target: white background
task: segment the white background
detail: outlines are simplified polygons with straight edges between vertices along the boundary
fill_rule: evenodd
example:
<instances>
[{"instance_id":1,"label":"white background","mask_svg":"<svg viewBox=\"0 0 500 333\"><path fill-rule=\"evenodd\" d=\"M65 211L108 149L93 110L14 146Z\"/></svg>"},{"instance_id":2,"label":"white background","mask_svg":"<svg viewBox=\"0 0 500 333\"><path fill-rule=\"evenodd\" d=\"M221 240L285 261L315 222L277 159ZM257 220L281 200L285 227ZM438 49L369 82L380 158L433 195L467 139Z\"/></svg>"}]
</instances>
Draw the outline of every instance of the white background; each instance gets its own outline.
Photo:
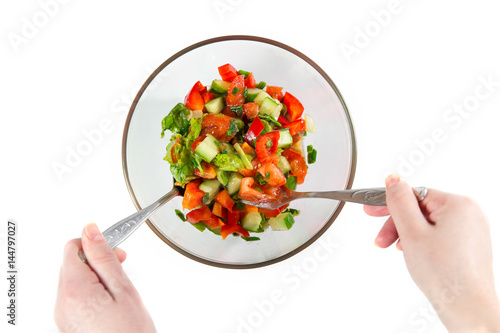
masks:
<instances>
[{"instance_id":1,"label":"white background","mask_svg":"<svg viewBox=\"0 0 500 333\"><path fill-rule=\"evenodd\" d=\"M247 34L271 38L294 47L316 61L337 84L349 107L356 131L358 148L358 165L353 187L381 186L388 171L403 173L409 183L470 195L478 201L491 220L496 280L500 284L500 241L498 219L499 158L500 57L498 5L494 0L458 1L403 0L349 1L242 1L238 0L204 1L62 1L43 10L45 1L3 1L0 8L1 171L0 175L1 267L6 268L5 226L9 217L18 221L19 310L17 328L8 327L8 332L57 332L52 317L63 247L67 240L78 237L85 223L93 220L103 229L135 210L125 186L121 166L121 137L125 114L140 85L158 65L179 50L201 40L222 35ZM314 254L322 250L319 242L284 262L256 270L226 270L199 264L173 251L144 226L121 246L129 253L124 267L139 291L160 332L236 332L241 319L253 325L241 332L444 332L429 304L408 275L401 252L394 249L380 250L372 243L384 219L366 217L359 205L346 205L337 220L321 239L335 244L335 250L320 262ZM63 163L69 151L85 140L84 132L96 129L104 118L112 122L112 128L82 161L59 179L51 166L56 162ZM446 110L473 101L481 77L495 81L497 85L462 118ZM2 332L6 326L6 285L3 277L0 292ZM268 306L272 294L281 292L283 303ZM444 136L440 142L428 143L436 129ZM348 56L341 49L349 43L357 52ZM27 28L28 22L38 24L35 30ZM364 38L359 31L367 29L370 36ZM299 267L308 275L300 275L293 269ZM379 14L392 8L390 17Z\"/></svg>"}]
</instances>

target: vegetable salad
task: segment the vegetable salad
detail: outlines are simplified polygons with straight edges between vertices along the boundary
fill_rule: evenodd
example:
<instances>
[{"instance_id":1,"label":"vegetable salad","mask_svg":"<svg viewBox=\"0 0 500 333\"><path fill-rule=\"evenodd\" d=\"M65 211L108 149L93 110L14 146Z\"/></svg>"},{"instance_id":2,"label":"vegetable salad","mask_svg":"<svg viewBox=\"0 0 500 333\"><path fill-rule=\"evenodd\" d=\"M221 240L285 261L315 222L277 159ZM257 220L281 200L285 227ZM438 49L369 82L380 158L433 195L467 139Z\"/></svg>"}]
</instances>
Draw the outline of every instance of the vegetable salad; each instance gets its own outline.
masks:
<instances>
[{"instance_id":1,"label":"vegetable salad","mask_svg":"<svg viewBox=\"0 0 500 333\"><path fill-rule=\"evenodd\" d=\"M162 139L167 129L172 133L164 159L168 162L177 186L186 187L182 203L183 209L188 211L185 217L182 211L176 210L176 214L184 221L189 222L201 231L208 230L225 238L232 233L248 241L260 239L254 235L265 231L269 227L274 230L288 230L294 225L294 217L300 212L285 205L273 210L259 208L241 203L240 199L255 201L268 201L277 199L281 191L288 189L295 190L297 185L304 182L308 168L307 164L315 163L317 152L312 146L308 146L306 154L302 153L302 137L315 131L313 119L308 115L303 115L304 107L296 97L281 87L268 85L264 82L257 83L252 72L238 71L229 63L218 68L220 79L216 79L208 86L204 86L200 81L196 82L185 98L184 103L178 103L162 121Z\"/></svg>"}]
</instances>

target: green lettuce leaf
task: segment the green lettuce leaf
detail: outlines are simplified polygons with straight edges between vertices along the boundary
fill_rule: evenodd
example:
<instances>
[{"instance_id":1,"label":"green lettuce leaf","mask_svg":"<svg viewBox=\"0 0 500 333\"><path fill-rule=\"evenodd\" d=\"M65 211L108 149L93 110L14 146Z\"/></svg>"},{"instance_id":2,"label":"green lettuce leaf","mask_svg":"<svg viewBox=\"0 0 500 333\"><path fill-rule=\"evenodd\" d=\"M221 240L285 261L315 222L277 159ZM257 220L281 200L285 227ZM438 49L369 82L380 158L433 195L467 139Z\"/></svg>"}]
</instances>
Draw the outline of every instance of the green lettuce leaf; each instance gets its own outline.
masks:
<instances>
[{"instance_id":1,"label":"green lettuce leaf","mask_svg":"<svg viewBox=\"0 0 500 333\"><path fill-rule=\"evenodd\" d=\"M173 133L177 133L183 135L185 135L188 131L190 126L190 122L186 119L190 113L186 106L182 103L178 103L169 113L162 121L162 129L161 136L163 139L165 130L169 130Z\"/></svg>"},{"instance_id":2,"label":"green lettuce leaf","mask_svg":"<svg viewBox=\"0 0 500 333\"><path fill-rule=\"evenodd\" d=\"M227 171L237 171L240 169L244 168L244 166L243 162L240 157L233 153L227 153L225 154L219 154L211 161L220 169L218 170Z\"/></svg>"}]
</instances>

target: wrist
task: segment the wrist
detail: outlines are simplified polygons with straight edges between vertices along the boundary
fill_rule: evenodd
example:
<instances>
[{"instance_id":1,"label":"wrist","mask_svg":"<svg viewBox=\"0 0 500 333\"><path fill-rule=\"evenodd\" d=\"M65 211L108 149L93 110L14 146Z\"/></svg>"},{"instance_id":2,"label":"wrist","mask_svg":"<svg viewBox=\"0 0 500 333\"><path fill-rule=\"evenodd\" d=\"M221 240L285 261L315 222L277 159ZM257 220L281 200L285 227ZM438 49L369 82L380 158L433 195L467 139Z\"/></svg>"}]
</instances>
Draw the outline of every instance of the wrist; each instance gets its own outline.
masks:
<instances>
[{"instance_id":1,"label":"wrist","mask_svg":"<svg viewBox=\"0 0 500 333\"><path fill-rule=\"evenodd\" d=\"M438 313L441 320L450 333L474 332L481 333L500 333L500 303L497 296L495 294L494 297L484 298L472 300L463 299L452 304L440 313Z\"/></svg>"}]
</instances>

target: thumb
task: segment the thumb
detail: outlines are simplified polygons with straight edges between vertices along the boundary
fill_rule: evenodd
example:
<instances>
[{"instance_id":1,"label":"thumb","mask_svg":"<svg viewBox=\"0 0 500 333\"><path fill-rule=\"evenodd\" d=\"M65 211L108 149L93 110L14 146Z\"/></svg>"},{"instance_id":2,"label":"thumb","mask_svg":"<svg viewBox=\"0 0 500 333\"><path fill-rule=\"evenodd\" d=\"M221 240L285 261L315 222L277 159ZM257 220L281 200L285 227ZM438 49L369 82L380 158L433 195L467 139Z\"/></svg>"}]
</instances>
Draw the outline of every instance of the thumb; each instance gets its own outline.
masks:
<instances>
[{"instance_id":1,"label":"thumb","mask_svg":"<svg viewBox=\"0 0 500 333\"><path fill-rule=\"evenodd\" d=\"M400 238L404 240L410 238L417 236L425 228L429 226L429 225L422 213L415 195L412 188L397 175L391 175L386 178L386 200L389 211L393 219Z\"/></svg>"},{"instance_id":2,"label":"thumb","mask_svg":"<svg viewBox=\"0 0 500 333\"><path fill-rule=\"evenodd\" d=\"M82 233L82 246L88 261L89 265L98 276L101 282L116 300L116 295L125 288L129 286L131 283L123 269L116 254L111 248L97 227L95 223L88 223L85 227Z\"/></svg>"}]
</instances>

